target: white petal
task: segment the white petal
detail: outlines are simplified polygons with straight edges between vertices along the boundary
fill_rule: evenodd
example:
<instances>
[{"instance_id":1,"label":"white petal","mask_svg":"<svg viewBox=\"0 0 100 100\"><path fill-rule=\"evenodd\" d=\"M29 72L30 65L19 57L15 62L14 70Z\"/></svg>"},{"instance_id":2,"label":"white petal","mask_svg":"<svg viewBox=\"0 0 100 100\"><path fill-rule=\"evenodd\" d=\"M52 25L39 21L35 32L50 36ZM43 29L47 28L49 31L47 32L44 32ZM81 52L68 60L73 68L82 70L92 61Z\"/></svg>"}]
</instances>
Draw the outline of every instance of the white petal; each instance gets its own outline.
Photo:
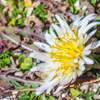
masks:
<instances>
[{"instance_id":1,"label":"white petal","mask_svg":"<svg viewBox=\"0 0 100 100\"><path fill-rule=\"evenodd\" d=\"M50 26L50 33L55 39L57 37L55 33L52 28L52 26Z\"/></svg>"},{"instance_id":2,"label":"white petal","mask_svg":"<svg viewBox=\"0 0 100 100\"><path fill-rule=\"evenodd\" d=\"M84 16L80 17L74 21L71 25L71 27L73 27L77 26L78 27L81 19L84 18L82 17Z\"/></svg>"},{"instance_id":3,"label":"white petal","mask_svg":"<svg viewBox=\"0 0 100 100\"><path fill-rule=\"evenodd\" d=\"M30 53L30 56L33 58L35 58L45 62L47 62L51 61L50 56L48 53L40 52L34 51L34 53Z\"/></svg>"},{"instance_id":4,"label":"white petal","mask_svg":"<svg viewBox=\"0 0 100 100\"><path fill-rule=\"evenodd\" d=\"M77 63L78 62L78 58L74 59L74 62Z\"/></svg>"},{"instance_id":5,"label":"white petal","mask_svg":"<svg viewBox=\"0 0 100 100\"><path fill-rule=\"evenodd\" d=\"M27 56L30 57L34 58L34 52L32 52Z\"/></svg>"},{"instance_id":6,"label":"white petal","mask_svg":"<svg viewBox=\"0 0 100 100\"><path fill-rule=\"evenodd\" d=\"M50 46L48 44L40 42L34 42L34 46L35 45L41 49L46 51L47 52L51 52Z\"/></svg>"},{"instance_id":7,"label":"white petal","mask_svg":"<svg viewBox=\"0 0 100 100\"><path fill-rule=\"evenodd\" d=\"M52 24L53 27L57 33L59 37L59 38L63 37L63 30L58 26L54 24Z\"/></svg>"},{"instance_id":8,"label":"white petal","mask_svg":"<svg viewBox=\"0 0 100 100\"><path fill-rule=\"evenodd\" d=\"M29 70L31 71L30 72L40 71L37 69L37 66L35 66Z\"/></svg>"},{"instance_id":9,"label":"white petal","mask_svg":"<svg viewBox=\"0 0 100 100\"><path fill-rule=\"evenodd\" d=\"M82 55L89 55L91 52L91 50L84 50L82 53Z\"/></svg>"},{"instance_id":10,"label":"white petal","mask_svg":"<svg viewBox=\"0 0 100 100\"><path fill-rule=\"evenodd\" d=\"M94 30L90 33L87 35L86 33L84 39L85 43L94 35L97 30L96 29Z\"/></svg>"},{"instance_id":11,"label":"white petal","mask_svg":"<svg viewBox=\"0 0 100 100\"><path fill-rule=\"evenodd\" d=\"M44 81L45 82L51 81L55 75L56 74L55 71L51 71L53 72L50 72L48 76Z\"/></svg>"},{"instance_id":12,"label":"white petal","mask_svg":"<svg viewBox=\"0 0 100 100\"><path fill-rule=\"evenodd\" d=\"M90 29L94 26L100 24L100 22L93 22L91 23L87 26L83 32L84 35L89 29Z\"/></svg>"},{"instance_id":13,"label":"white petal","mask_svg":"<svg viewBox=\"0 0 100 100\"><path fill-rule=\"evenodd\" d=\"M64 33L66 33L66 30L68 27L67 23L62 19L61 18L60 16L56 14L55 16L60 24L61 27ZM67 26L67 27L66 28L66 26Z\"/></svg>"},{"instance_id":14,"label":"white petal","mask_svg":"<svg viewBox=\"0 0 100 100\"><path fill-rule=\"evenodd\" d=\"M54 93L52 94L55 94L59 92L63 87L63 84L62 86L58 86L58 87Z\"/></svg>"},{"instance_id":15,"label":"white petal","mask_svg":"<svg viewBox=\"0 0 100 100\"><path fill-rule=\"evenodd\" d=\"M79 66L79 69L82 71L86 70L85 69L85 67L86 66L83 65Z\"/></svg>"},{"instance_id":16,"label":"white petal","mask_svg":"<svg viewBox=\"0 0 100 100\"><path fill-rule=\"evenodd\" d=\"M37 96L43 93L45 90L43 91L35 92L35 93Z\"/></svg>"},{"instance_id":17,"label":"white petal","mask_svg":"<svg viewBox=\"0 0 100 100\"><path fill-rule=\"evenodd\" d=\"M46 31L45 38L47 42L51 45L55 45L55 40L52 36L52 35L47 32L49 31Z\"/></svg>"},{"instance_id":18,"label":"white petal","mask_svg":"<svg viewBox=\"0 0 100 100\"><path fill-rule=\"evenodd\" d=\"M73 79L75 79L76 81L77 76L75 72L73 72Z\"/></svg>"},{"instance_id":19,"label":"white petal","mask_svg":"<svg viewBox=\"0 0 100 100\"><path fill-rule=\"evenodd\" d=\"M89 49L95 49L100 46L100 40L96 42L93 42L91 48Z\"/></svg>"},{"instance_id":20,"label":"white petal","mask_svg":"<svg viewBox=\"0 0 100 100\"><path fill-rule=\"evenodd\" d=\"M33 10L33 7L31 7L30 9L29 7L28 13L27 11L26 17L29 17L31 14Z\"/></svg>"},{"instance_id":21,"label":"white petal","mask_svg":"<svg viewBox=\"0 0 100 100\"><path fill-rule=\"evenodd\" d=\"M81 4L80 3L79 0L77 0L77 2L73 5L77 7Z\"/></svg>"},{"instance_id":22,"label":"white petal","mask_svg":"<svg viewBox=\"0 0 100 100\"><path fill-rule=\"evenodd\" d=\"M52 80L52 81L44 83L38 88L37 87L36 91L40 91L47 90L50 86L58 84L57 83L58 79L56 78Z\"/></svg>"},{"instance_id":23,"label":"white petal","mask_svg":"<svg viewBox=\"0 0 100 100\"><path fill-rule=\"evenodd\" d=\"M92 44L91 42L90 44L85 47L84 50L89 50L91 48Z\"/></svg>"},{"instance_id":24,"label":"white petal","mask_svg":"<svg viewBox=\"0 0 100 100\"><path fill-rule=\"evenodd\" d=\"M84 23L80 28L78 31L78 32L79 37L81 33L82 34L88 23L88 21L84 22Z\"/></svg>"},{"instance_id":25,"label":"white petal","mask_svg":"<svg viewBox=\"0 0 100 100\"><path fill-rule=\"evenodd\" d=\"M78 73L78 77L82 75L83 71L78 71L77 75Z\"/></svg>"},{"instance_id":26,"label":"white petal","mask_svg":"<svg viewBox=\"0 0 100 100\"><path fill-rule=\"evenodd\" d=\"M51 86L47 89L46 94L49 94L51 90L52 90L54 86Z\"/></svg>"},{"instance_id":27,"label":"white petal","mask_svg":"<svg viewBox=\"0 0 100 100\"><path fill-rule=\"evenodd\" d=\"M79 65L84 65L84 62L81 58L79 61Z\"/></svg>"},{"instance_id":28,"label":"white petal","mask_svg":"<svg viewBox=\"0 0 100 100\"><path fill-rule=\"evenodd\" d=\"M93 60L85 56L83 56L83 58L87 65L88 64L93 64L95 62Z\"/></svg>"},{"instance_id":29,"label":"white petal","mask_svg":"<svg viewBox=\"0 0 100 100\"><path fill-rule=\"evenodd\" d=\"M92 14L87 15L85 18L84 17L80 24L80 26L84 24L83 23L90 19L91 17L95 15L94 13Z\"/></svg>"}]
</instances>

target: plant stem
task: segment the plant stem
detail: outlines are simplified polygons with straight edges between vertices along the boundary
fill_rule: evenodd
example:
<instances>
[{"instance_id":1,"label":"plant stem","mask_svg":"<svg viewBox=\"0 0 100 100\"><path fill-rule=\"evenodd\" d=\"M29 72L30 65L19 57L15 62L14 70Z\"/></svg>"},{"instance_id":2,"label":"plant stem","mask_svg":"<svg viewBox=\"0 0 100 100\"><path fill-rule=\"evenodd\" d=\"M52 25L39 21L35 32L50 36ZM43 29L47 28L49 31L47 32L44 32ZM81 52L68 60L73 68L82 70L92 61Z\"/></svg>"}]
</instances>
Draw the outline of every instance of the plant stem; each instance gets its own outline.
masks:
<instances>
[{"instance_id":1,"label":"plant stem","mask_svg":"<svg viewBox=\"0 0 100 100\"><path fill-rule=\"evenodd\" d=\"M40 85L44 83L40 82L39 82L28 80L20 79L20 78L9 75L5 76L6 75L0 75L1 78L9 78L16 79L14 80L21 82L26 83L30 84L28 83L39 84Z\"/></svg>"},{"instance_id":2,"label":"plant stem","mask_svg":"<svg viewBox=\"0 0 100 100\"><path fill-rule=\"evenodd\" d=\"M5 94L7 92L19 91L31 91L36 89L34 88L30 88L32 89L28 89L16 90L4 90Z\"/></svg>"},{"instance_id":3,"label":"plant stem","mask_svg":"<svg viewBox=\"0 0 100 100\"><path fill-rule=\"evenodd\" d=\"M2 32L1 35L6 38L18 45L19 45L25 49L27 49L27 50L32 52L34 50L30 48L22 44L21 44L13 39Z\"/></svg>"}]
</instances>

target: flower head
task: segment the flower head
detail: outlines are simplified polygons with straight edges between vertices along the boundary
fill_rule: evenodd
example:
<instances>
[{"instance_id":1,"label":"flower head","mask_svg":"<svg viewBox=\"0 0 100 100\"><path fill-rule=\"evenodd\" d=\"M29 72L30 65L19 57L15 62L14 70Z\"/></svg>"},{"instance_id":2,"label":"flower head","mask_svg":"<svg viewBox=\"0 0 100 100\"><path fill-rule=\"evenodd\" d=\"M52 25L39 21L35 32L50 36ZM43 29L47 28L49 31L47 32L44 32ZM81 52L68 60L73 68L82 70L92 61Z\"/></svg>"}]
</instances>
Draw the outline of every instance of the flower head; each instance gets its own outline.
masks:
<instances>
[{"instance_id":1,"label":"flower head","mask_svg":"<svg viewBox=\"0 0 100 100\"><path fill-rule=\"evenodd\" d=\"M85 44L91 36L93 36L96 31L97 30L93 30L90 34L85 33L91 28L96 25L100 24L100 22L96 22L88 23L91 21L95 18L95 14L91 14L85 17L86 18L81 17L74 21L69 27L64 18L59 16L60 15L55 15L59 23L59 26L55 24L52 24L50 27L50 32L47 31L45 35L45 38L48 43L49 44L39 42L35 42L33 43L41 49L45 51L46 52L39 52L35 51L32 53L30 53L30 57L33 57L38 59L44 62L45 63L38 64L37 67L32 67L34 68L30 70L36 71L34 70L41 72L41 78L44 79L44 84L43 84L38 88L36 90L36 94L38 95L42 93L46 90L47 90L46 93L49 93L52 89L55 86L59 84L58 88L57 89L54 93L54 94L56 93L65 87L65 85L71 83L75 81L77 77L81 75L85 69L84 63L85 64L93 64L94 62L93 60L88 57L87 56L91 53L91 49L94 49L100 46L100 41L91 43L90 44L86 46Z\"/></svg>"}]
</instances>

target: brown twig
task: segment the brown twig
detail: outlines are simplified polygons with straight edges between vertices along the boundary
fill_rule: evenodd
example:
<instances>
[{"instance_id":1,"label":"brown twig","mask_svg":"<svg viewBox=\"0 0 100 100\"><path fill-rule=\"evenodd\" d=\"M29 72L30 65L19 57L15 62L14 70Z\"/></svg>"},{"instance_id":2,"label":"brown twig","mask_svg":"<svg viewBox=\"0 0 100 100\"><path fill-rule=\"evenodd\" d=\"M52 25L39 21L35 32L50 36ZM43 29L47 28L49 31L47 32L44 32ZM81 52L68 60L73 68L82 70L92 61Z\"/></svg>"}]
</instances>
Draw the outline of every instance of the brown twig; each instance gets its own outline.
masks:
<instances>
[{"instance_id":1,"label":"brown twig","mask_svg":"<svg viewBox=\"0 0 100 100\"><path fill-rule=\"evenodd\" d=\"M25 91L31 91L36 89L34 88L30 89L26 89L18 90L4 90L5 94L7 92L19 91L22 91L20 92Z\"/></svg>"},{"instance_id":2,"label":"brown twig","mask_svg":"<svg viewBox=\"0 0 100 100\"><path fill-rule=\"evenodd\" d=\"M14 80L21 82L26 83L30 84L28 83L39 84L40 85L44 83L40 82L39 82L28 80L20 79L20 78L9 75L5 76L6 75L0 75L1 78L9 78L16 79Z\"/></svg>"},{"instance_id":3,"label":"brown twig","mask_svg":"<svg viewBox=\"0 0 100 100\"><path fill-rule=\"evenodd\" d=\"M100 79L95 79L93 80L81 83L69 85L69 87L79 86L88 84L100 81Z\"/></svg>"},{"instance_id":4,"label":"brown twig","mask_svg":"<svg viewBox=\"0 0 100 100\"><path fill-rule=\"evenodd\" d=\"M32 52L34 50L30 48L22 44L21 44L13 39L2 32L1 35L4 37L8 39L14 43L18 45L19 45L25 49L27 49L27 50Z\"/></svg>"}]
</instances>

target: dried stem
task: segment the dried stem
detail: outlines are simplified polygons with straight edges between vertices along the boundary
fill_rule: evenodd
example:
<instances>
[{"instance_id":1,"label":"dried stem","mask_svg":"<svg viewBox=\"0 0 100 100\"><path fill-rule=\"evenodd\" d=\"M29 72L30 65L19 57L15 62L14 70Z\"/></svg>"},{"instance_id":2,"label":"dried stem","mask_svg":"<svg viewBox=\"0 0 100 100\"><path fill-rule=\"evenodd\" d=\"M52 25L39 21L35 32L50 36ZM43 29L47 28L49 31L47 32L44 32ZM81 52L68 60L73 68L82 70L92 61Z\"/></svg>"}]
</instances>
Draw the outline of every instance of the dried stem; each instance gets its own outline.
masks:
<instances>
[{"instance_id":1,"label":"dried stem","mask_svg":"<svg viewBox=\"0 0 100 100\"><path fill-rule=\"evenodd\" d=\"M19 91L22 91L20 92L25 91L31 91L36 89L34 88L30 88L32 89L28 89L16 90L4 90L5 94L7 92Z\"/></svg>"},{"instance_id":2,"label":"dried stem","mask_svg":"<svg viewBox=\"0 0 100 100\"><path fill-rule=\"evenodd\" d=\"M79 86L88 84L100 81L100 79L95 79L93 80L81 83L69 85L69 87Z\"/></svg>"},{"instance_id":3,"label":"dried stem","mask_svg":"<svg viewBox=\"0 0 100 100\"><path fill-rule=\"evenodd\" d=\"M30 48L22 44L21 44L13 39L2 32L2 36L8 39L18 45L19 45L25 49L27 49L27 50L32 52L34 50Z\"/></svg>"},{"instance_id":4,"label":"dried stem","mask_svg":"<svg viewBox=\"0 0 100 100\"><path fill-rule=\"evenodd\" d=\"M13 69L16 69L16 65L12 56L11 55L10 59L13 65Z\"/></svg>"},{"instance_id":5,"label":"dried stem","mask_svg":"<svg viewBox=\"0 0 100 100\"><path fill-rule=\"evenodd\" d=\"M26 83L30 84L28 83L39 84L40 85L44 83L40 82L39 82L28 80L20 79L20 78L9 75L5 76L6 75L0 75L1 78L9 78L16 79L14 80L21 82Z\"/></svg>"}]
</instances>

